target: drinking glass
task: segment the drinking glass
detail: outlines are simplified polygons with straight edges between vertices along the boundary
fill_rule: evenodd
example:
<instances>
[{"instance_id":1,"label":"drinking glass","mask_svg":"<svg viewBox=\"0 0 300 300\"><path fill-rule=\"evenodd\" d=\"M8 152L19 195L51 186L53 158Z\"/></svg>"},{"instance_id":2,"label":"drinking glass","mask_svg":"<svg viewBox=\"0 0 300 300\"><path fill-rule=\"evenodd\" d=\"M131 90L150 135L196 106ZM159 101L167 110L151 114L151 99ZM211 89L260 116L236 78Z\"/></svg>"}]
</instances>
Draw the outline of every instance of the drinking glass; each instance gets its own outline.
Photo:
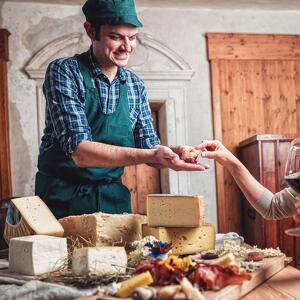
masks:
<instances>
[{"instance_id":1,"label":"drinking glass","mask_svg":"<svg viewBox=\"0 0 300 300\"><path fill-rule=\"evenodd\" d=\"M285 180L290 187L294 189L297 193L300 193L300 139L296 139L292 141L288 154L285 171ZM292 228L285 230L285 233L292 236L299 236L300 238L300 227L296 227L298 228Z\"/></svg>"}]
</instances>

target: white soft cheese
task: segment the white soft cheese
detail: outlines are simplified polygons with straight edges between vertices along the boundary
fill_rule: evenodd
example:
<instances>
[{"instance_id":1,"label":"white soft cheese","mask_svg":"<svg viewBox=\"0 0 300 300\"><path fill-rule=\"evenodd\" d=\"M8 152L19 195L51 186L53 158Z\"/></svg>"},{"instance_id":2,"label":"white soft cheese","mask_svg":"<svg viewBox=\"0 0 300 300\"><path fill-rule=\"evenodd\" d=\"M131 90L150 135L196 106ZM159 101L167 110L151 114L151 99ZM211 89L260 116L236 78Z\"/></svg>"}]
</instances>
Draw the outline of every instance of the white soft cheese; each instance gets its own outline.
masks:
<instances>
[{"instance_id":1,"label":"white soft cheese","mask_svg":"<svg viewBox=\"0 0 300 300\"><path fill-rule=\"evenodd\" d=\"M34 235L30 236L20 237L11 239L9 245L9 268L10 272L18 273L26 275L38 275L58 270L63 267L66 262L68 257L67 244L66 238L38 235Z\"/></svg>"},{"instance_id":2,"label":"white soft cheese","mask_svg":"<svg viewBox=\"0 0 300 300\"><path fill-rule=\"evenodd\" d=\"M93 274L102 275L118 273L120 274L124 274L126 270L127 262L127 256L124 247L85 247L75 249L73 253L72 264L72 269L74 274L77 275Z\"/></svg>"}]
</instances>

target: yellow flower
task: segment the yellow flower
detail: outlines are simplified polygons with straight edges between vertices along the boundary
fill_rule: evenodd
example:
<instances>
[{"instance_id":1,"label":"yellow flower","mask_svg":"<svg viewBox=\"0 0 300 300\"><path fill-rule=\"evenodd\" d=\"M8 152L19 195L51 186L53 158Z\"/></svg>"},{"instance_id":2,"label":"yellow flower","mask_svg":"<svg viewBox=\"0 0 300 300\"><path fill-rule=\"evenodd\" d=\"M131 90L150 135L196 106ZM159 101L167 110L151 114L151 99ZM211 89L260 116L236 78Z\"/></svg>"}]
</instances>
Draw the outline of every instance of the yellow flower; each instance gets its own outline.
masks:
<instances>
[{"instance_id":1,"label":"yellow flower","mask_svg":"<svg viewBox=\"0 0 300 300\"><path fill-rule=\"evenodd\" d=\"M173 271L177 269L179 269L183 271L183 272L187 272L190 268L195 266L196 264L196 263L192 261L192 259L188 257L180 258L179 257L174 255L170 255L167 260L159 262L163 265L169 270L171 270Z\"/></svg>"}]
</instances>

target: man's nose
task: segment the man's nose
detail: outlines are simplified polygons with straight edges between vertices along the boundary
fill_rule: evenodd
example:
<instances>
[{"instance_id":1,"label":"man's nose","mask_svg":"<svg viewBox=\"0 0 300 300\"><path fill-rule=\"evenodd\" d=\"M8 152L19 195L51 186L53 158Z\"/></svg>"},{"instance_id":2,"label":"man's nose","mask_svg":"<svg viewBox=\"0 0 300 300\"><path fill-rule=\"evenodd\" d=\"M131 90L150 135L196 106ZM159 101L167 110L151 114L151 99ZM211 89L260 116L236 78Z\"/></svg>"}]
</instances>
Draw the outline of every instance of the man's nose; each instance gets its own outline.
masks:
<instances>
[{"instance_id":1,"label":"man's nose","mask_svg":"<svg viewBox=\"0 0 300 300\"><path fill-rule=\"evenodd\" d=\"M132 51L132 47L130 43L130 41L127 37L126 39L125 37L123 45L124 49L128 52L131 52Z\"/></svg>"}]
</instances>

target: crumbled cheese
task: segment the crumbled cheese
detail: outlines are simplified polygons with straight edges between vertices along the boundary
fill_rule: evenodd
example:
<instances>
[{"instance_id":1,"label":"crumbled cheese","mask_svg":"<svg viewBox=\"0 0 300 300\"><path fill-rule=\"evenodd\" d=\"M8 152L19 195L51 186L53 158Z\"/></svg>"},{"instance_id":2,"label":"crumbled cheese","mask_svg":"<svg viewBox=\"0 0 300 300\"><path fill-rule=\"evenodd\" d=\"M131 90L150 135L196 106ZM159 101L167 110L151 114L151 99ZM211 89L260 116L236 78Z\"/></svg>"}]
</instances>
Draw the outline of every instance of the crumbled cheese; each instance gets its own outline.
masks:
<instances>
[{"instance_id":1,"label":"crumbled cheese","mask_svg":"<svg viewBox=\"0 0 300 300\"><path fill-rule=\"evenodd\" d=\"M247 248L242 246L238 246L234 241L225 240L222 245L217 251L218 255L222 256L228 253L232 253L235 256L242 259L246 258L249 252L253 252L253 251L262 253L265 258L269 257L273 257L280 256L284 255L278 247L276 249L272 248L269 248L261 249L256 246L250 247L252 248Z\"/></svg>"}]
</instances>

